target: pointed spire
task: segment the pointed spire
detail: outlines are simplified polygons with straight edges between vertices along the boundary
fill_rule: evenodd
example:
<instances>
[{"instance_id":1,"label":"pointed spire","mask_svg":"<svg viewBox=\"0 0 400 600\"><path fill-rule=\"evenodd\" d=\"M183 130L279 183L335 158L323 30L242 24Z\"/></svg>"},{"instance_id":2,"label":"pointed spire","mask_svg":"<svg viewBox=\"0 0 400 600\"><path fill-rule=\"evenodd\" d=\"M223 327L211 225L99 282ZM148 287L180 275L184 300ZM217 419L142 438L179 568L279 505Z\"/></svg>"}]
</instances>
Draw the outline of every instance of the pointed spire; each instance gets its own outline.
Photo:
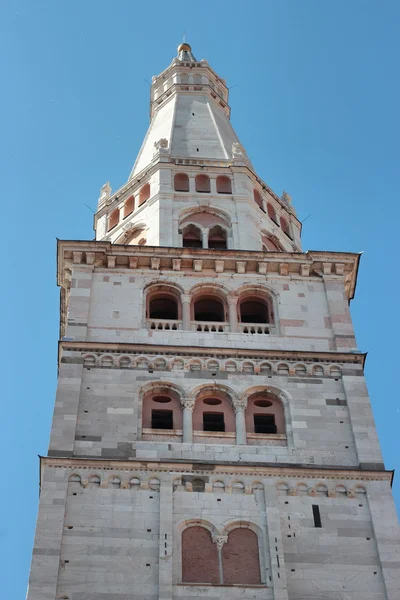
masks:
<instances>
[{"instance_id":1,"label":"pointed spire","mask_svg":"<svg viewBox=\"0 0 400 600\"><path fill-rule=\"evenodd\" d=\"M185 42L184 42L179 45L177 50L178 52L178 57L181 62L197 62L195 57L193 56L191 46Z\"/></svg>"}]
</instances>

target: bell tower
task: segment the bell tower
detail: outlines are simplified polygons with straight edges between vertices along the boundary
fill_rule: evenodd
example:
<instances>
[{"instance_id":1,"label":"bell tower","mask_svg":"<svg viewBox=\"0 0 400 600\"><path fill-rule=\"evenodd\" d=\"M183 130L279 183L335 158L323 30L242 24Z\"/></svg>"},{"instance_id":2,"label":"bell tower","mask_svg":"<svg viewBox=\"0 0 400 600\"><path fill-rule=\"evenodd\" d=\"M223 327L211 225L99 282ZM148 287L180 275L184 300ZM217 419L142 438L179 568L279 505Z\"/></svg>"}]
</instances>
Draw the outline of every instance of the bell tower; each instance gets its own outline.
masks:
<instances>
[{"instance_id":1,"label":"bell tower","mask_svg":"<svg viewBox=\"0 0 400 600\"><path fill-rule=\"evenodd\" d=\"M94 221L95 241L58 241L57 276L61 290L58 386L48 455L41 458L41 496L27 600L188 600L192 598L249 598L279 600L399 599L400 571L394 548L399 546L399 530L391 490L392 473L383 464L364 377L365 354L358 349L348 306L354 295L360 255L346 252L301 251L301 226L288 193L276 194L256 173L231 124L228 86L205 60L197 61L188 43L182 43L171 64L151 82L149 128L126 184L114 192L108 182L102 186Z\"/></svg>"}]
</instances>

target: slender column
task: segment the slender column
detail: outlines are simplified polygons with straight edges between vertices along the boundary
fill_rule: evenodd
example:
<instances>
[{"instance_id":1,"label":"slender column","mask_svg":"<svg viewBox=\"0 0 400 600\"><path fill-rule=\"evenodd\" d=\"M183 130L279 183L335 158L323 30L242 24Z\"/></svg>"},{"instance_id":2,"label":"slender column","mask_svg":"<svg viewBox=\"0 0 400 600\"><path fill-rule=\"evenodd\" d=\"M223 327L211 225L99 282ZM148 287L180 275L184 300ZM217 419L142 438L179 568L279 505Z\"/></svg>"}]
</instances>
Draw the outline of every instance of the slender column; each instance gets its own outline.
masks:
<instances>
[{"instance_id":1,"label":"slender column","mask_svg":"<svg viewBox=\"0 0 400 600\"><path fill-rule=\"evenodd\" d=\"M228 535L216 535L212 537L213 541L217 546L218 551L219 573L220 584L224 584L223 568L222 557L222 550L224 543L226 543L228 539Z\"/></svg>"},{"instance_id":2,"label":"slender column","mask_svg":"<svg viewBox=\"0 0 400 600\"><path fill-rule=\"evenodd\" d=\"M236 445L245 445L247 442L246 434L245 417L244 412L247 405L243 402L239 401L235 403L234 408L236 419Z\"/></svg>"},{"instance_id":3,"label":"slender column","mask_svg":"<svg viewBox=\"0 0 400 600\"><path fill-rule=\"evenodd\" d=\"M202 247L204 248L208 248L208 230L203 230L202 233Z\"/></svg>"},{"instance_id":4,"label":"slender column","mask_svg":"<svg viewBox=\"0 0 400 600\"><path fill-rule=\"evenodd\" d=\"M227 300L228 302L229 320L229 324L230 332L234 332L234 333L238 332L237 304L238 298L235 296L228 296Z\"/></svg>"},{"instance_id":5,"label":"slender column","mask_svg":"<svg viewBox=\"0 0 400 600\"><path fill-rule=\"evenodd\" d=\"M190 330L191 319L190 308L190 296L185 294L181 296L182 308L182 326L183 330Z\"/></svg>"},{"instance_id":6,"label":"slender column","mask_svg":"<svg viewBox=\"0 0 400 600\"><path fill-rule=\"evenodd\" d=\"M192 443L193 439L193 420L194 400L185 398L181 401L181 405L183 410L183 443Z\"/></svg>"},{"instance_id":7,"label":"slender column","mask_svg":"<svg viewBox=\"0 0 400 600\"><path fill-rule=\"evenodd\" d=\"M173 594L173 569L172 567L173 563L172 559L173 551L173 495L172 482L167 479L161 481L159 500L160 515L159 546L159 587L158 598L161 600L172 600Z\"/></svg>"}]
</instances>

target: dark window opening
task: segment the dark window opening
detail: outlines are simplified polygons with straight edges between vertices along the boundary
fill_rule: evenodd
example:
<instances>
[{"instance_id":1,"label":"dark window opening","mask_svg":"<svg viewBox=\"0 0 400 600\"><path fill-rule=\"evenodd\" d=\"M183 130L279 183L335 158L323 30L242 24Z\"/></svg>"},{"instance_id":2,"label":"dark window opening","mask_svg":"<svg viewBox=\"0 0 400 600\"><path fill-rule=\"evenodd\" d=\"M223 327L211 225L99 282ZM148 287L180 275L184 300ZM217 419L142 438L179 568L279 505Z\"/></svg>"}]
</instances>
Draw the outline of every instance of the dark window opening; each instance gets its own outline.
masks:
<instances>
[{"instance_id":1,"label":"dark window opening","mask_svg":"<svg viewBox=\"0 0 400 600\"><path fill-rule=\"evenodd\" d=\"M202 237L200 229L193 225L188 225L185 229L183 233L183 247L202 248Z\"/></svg>"},{"instance_id":2,"label":"dark window opening","mask_svg":"<svg viewBox=\"0 0 400 600\"><path fill-rule=\"evenodd\" d=\"M205 482L201 479L197 479L197 478L192 481L192 491L195 492L204 492L205 490Z\"/></svg>"},{"instance_id":3,"label":"dark window opening","mask_svg":"<svg viewBox=\"0 0 400 600\"><path fill-rule=\"evenodd\" d=\"M317 528L322 528L321 519L319 507L318 505L312 505L314 521L314 526Z\"/></svg>"},{"instance_id":4,"label":"dark window opening","mask_svg":"<svg viewBox=\"0 0 400 600\"><path fill-rule=\"evenodd\" d=\"M255 433L268 434L277 434L277 427L275 423L275 415L266 415L254 414L254 429Z\"/></svg>"},{"instance_id":5,"label":"dark window opening","mask_svg":"<svg viewBox=\"0 0 400 600\"><path fill-rule=\"evenodd\" d=\"M151 319L157 319L176 320L178 317L178 308L177 303L174 299L168 298L157 298L150 301L149 309Z\"/></svg>"},{"instance_id":6,"label":"dark window opening","mask_svg":"<svg viewBox=\"0 0 400 600\"><path fill-rule=\"evenodd\" d=\"M260 302L254 301L246 301L241 304L240 309L240 315L242 323L268 323L269 321L268 307L264 304Z\"/></svg>"},{"instance_id":7,"label":"dark window opening","mask_svg":"<svg viewBox=\"0 0 400 600\"><path fill-rule=\"evenodd\" d=\"M210 299L206 299L197 301L194 306L194 315L195 321L203 321L220 322L224 322L224 309L222 304L218 300Z\"/></svg>"},{"instance_id":8,"label":"dark window opening","mask_svg":"<svg viewBox=\"0 0 400 600\"><path fill-rule=\"evenodd\" d=\"M227 236L225 230L219 226L215 226L209 231L208 240L208 247L211 249L227 249Z\"/></svg>"},{"instance_id":9,"label":"dark window opening","mask_svg":"<svg viewBox=\"0 0 400 600\"><path fill-rule=\"evenodd\" d=\"M208 413L204 412L203 415L203 431L208 431L223 432L225 431L224 414L222 413Z\"/></svg>"},{"instance_id":10,"label":"dark window opening","mask_svg":"<svg viewBox=\"0 0 400 600\"><path fill-rule=\"evenodd\" d=\"M169 410L159 410L153 409L152 414L151 425L152 429L162 429L173 430L173 411Z\"/></svg>"}]
</instances>

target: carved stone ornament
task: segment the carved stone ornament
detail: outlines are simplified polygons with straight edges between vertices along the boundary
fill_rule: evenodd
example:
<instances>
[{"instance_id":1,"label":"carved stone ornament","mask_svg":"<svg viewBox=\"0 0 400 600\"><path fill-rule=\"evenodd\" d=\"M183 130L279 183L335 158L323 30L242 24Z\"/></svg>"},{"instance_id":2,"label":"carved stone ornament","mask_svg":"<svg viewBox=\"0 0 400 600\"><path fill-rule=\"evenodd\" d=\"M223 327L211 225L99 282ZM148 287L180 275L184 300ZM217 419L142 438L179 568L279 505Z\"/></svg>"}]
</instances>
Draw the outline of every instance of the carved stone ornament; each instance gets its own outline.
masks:
<instances>
[{"instance_id":1,"label":"carved stone ornament","mask_svg":"<svg viewBox=\"0 0 400 600\"><path fill-rule=\"evenodd\" d=\"M336 498L336 492L334 490L330 489L328 491L328 497L332 498Z\"/></svg>"},{"instance_id":2,"label":"carved stone ornament","mask_svg":"<svg viewBox=\"0 0 400 600\"><path fill-rule=\"evenodd\" d=\"M353 491L355 490L348 490L347 492L347 496L350 498L355 498L356 496L355 492Z\"/></svg>"},{"instance_id":3,"label":"carved stone ornament","mask_svg":"<svg viewBox=\"0 0 400 600\"><path fill-rule=\"evenodd\" d=\"M214 535L212 538L213 542L217 545L218 550L221 551L224 544L225 543L227 542L228 538L228 536L226 535Z\"/></svg>"},{"instance_id":4,"label":"carved stone ornament","mask_svg":"<svg viewBox=\"0 0 400 600\"><path fill-rule=\"evenodd\" d=\"M244 412L246 408L247 404L246 403L244 400L236 400L238 401L234 401L234 410L235 414L239 412Z\"/></svg>"},{"instance_id":5,"label":"carved stone ornament","mask_svg":"<svg viewBox=\"0 0 400 600\"><path fill-rule=\"evenodd\" d=\"M168 153L169 146L169 142L166 138L162 138L160 139L154 143L155 153Z\"/></svg>"},{"instance_id":6,"label":"carved stone ornament","mask_svg":"<svg viewBox=\"0 0 400 600\"><path fill-rule=\"evenodd\" d=\"M107 200L111 195L112 189L109 182L107 181L102 187L100 191L100 194L99 201L103 202Z\"/></svg>"},{"instance_id":7,"label":"carved stone ornament","mask_svg":"<svg viewBox=\"0 0 400 600\"><path fill-rule=\"evenodd\" d=\"M290 195L285 191L283 191L281 198L283 202L290 206L292 203L292 199Z\"/></svg>"},{"instance_id":8,"label":"carved stone ornament","mask_svg":"<svg viewBox=\"0 0 400 600\"><path fill-rule=\"evenodd\" d=\"M193 411L195 405L195 401L192 399L182 399L181 401L181 405L183 409L188 409L192 411Z\"/></svg>"},{"instance_id":9,"label":"carved stone ornament","mask_svg":"<svg viewBox=\"0 0 400 600\"><path fill-rule=\"evenodd\" d=\"M127 481L122 481L121 485L121 489L129 489L129 482Z\"/></svg>"},{"instance_id":10,"label":"carved stone ornament","mask_svg":"<svg viewBox=\"0 0 400 600\"><path fill-rule=\"evenodd\" d=\"M85 488L88 486L88 480L82 480L81 483L82 487Z\"/></svg>"},{"instance_id":11,"label":"carved stone ornament","mask_svg":"<svg viewBox=\"0 0 400 600\"><path fill-rule=\"evenodd\" d=\"M298 491L297 490L295 487L293 487L288 490L288 495L291 496L297 496Z\"/></svg>"},{"instance_id":12,"label":"carved stone ornament","mask_svg":"<svg viewBox=\"0 0 400 600\"><path fill-rule=\"evenodd\" d=\"M246 153L244 147L238 142L234 142L232 145L232 152L233 158L239 158L246 157Z\"/></svg>"},{"instance_id":13,"label":"carved stone ornament","mask_svg":"<svg viewBox=\"0 0 400 600\"><path fill-rule=\"evenodd\" d=\"M315 488L310 488L308 492L308 495L314 497L317 495L317 492Z\"/></svg>"}]
</instances>

